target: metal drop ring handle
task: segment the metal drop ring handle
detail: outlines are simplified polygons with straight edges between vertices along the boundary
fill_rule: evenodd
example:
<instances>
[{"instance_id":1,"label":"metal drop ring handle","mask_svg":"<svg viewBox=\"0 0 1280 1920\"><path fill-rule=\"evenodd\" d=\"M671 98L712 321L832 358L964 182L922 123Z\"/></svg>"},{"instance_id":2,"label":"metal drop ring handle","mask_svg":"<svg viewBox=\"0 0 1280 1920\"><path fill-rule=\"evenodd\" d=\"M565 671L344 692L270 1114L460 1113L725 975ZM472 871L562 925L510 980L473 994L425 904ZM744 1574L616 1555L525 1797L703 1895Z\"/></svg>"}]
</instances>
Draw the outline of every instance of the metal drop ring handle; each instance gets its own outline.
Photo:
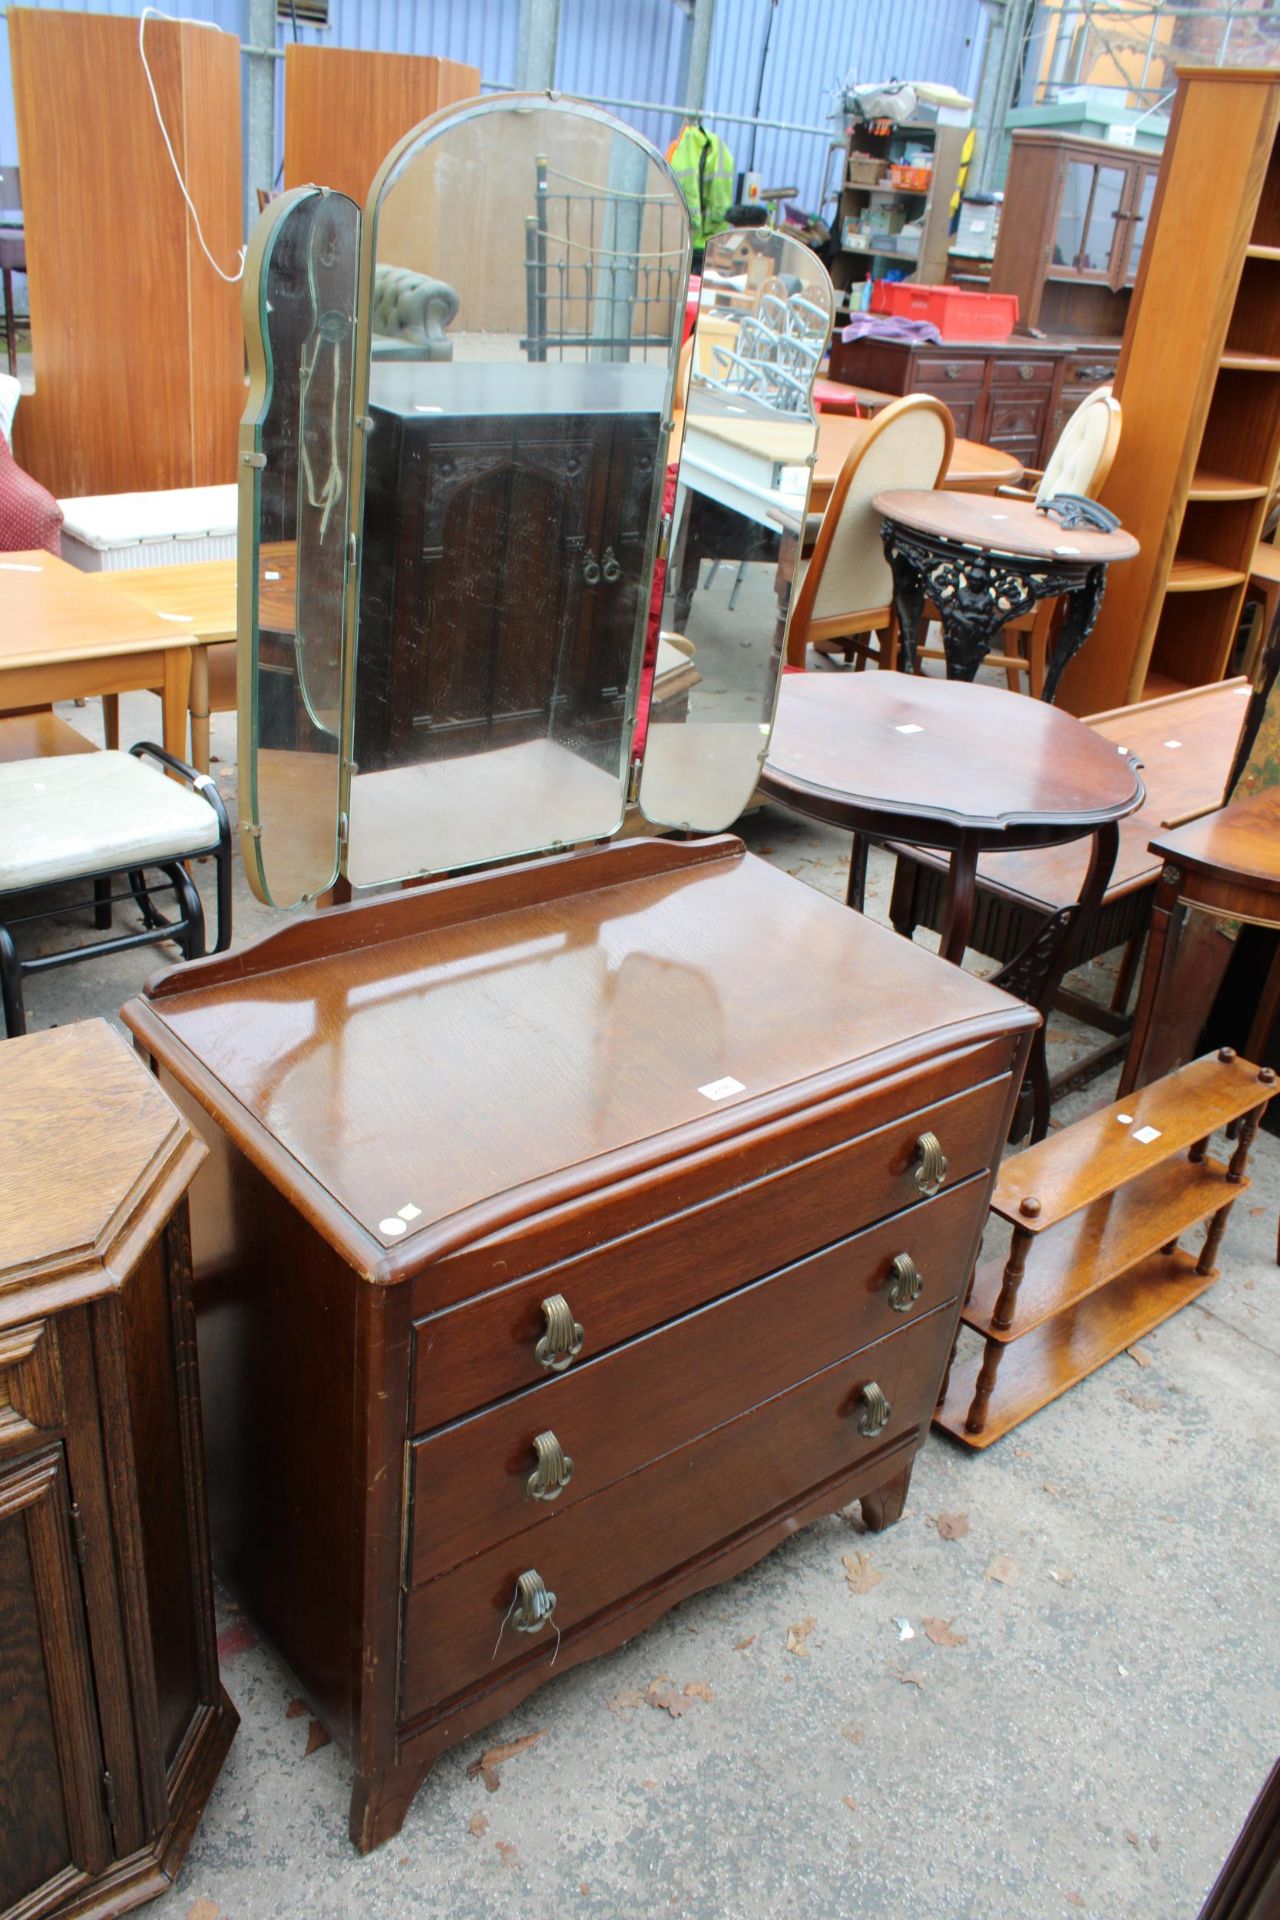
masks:
<instances>
[{"instance_id":1,"label":"metal drop ring handle","mask_svg":"<svg viewBox=\"0 0 1280 1920\"><path fill-rule=\"evenodd\" d=\"M563 1295L555 1294L540 1302L547 1330L534 1346L534 1357L539 1364L548 1370L558 1372L566 1370L580 1351L584 1340L584 1327L575 1321Z\"/></svg>"},{"instance_id":2,"label":"metal drop ring handle","mask_svg":"<svg viewBox=\"0 0 1280 1920\"><path fill-rule=\"evenodd\" d=\"M584 555L582 563L582 575L587 586L594 587L600 583L601 577L601 568L593 553L589 549Z\"/></svg>"},{"instance_id":3,"label":"metal drop ring handle","mask_svg":"<svg viewBox=\"0 0 1280 1920\"><path fill-rule=\"evenodd\" d=\"M530 1569L519 1575L509 1617L516 1630L523 1633L537 1633L552 1620L557 1602L557 1594L546 1589L541 1576L536 1570Z\"/></svg>"},{"instance_id":4,"label":"metal drop ring handle","mask_svg":"<svg viewBox=\"0 0 1280 1920\"><path fill-rule=\"evenodd\" d=\"M947 1177L949 1164L937 1135L932 1132L925 1132L917 1139L914 1172L914 1183L918 1192L923 1196L935 1195L942 1187Z\"/></svg>"},{"instance_id":5,"label":"metal drop ring handle","mask_svg":"<svg viewBox=\"0 0 1280 1920\"><path fill-rule=\"evenodd\" d=\"M607 547L604 553L601 570L604 582L611 585L616 583L622 576L622 567L613 551L612 547Z\"/></svg>"},{"instance_id":6,"label":"metal drop ring handle","mask_svg":"<svg viewBox=\"0 0 1280 1920\"><path fill-rule=\"evenodd\" d=\"M548 1430L535 1436L533 1443L537 1464L527 1483L528 1494L532 1498L545 1501L553 1501L572 1479L574 1468L573 1458L564 1455L559 1440L553 1431Z\"/></svg>"},{"instance_id":7,"label":"metal drop ring handle","mask_svg":"<svg viewBox=\"0 0 1280 1920\"><path fill-rule=\"evenodd\" d=\"M865 1437L873 1437L879 1434L887 1424L891 1416L892 1409L879 1385L870 1381L861 1390L858 1399L861 1410L857 1423L859 1432Z\"/></svg>"},{"instance_id":8,"label":"metal drop ring handle","mask_svg":"<svg viewBox=\"0 0 1280 1920\"><path fill-rule=\"evenodd\" d=\"M889 1304L894 1311L902 1313L908 1312L921 1293L923 1286L923 1279L912 1257L906 1253L896 1255L891 1264L890 1271Z\"/></svg>"}]
</instances>

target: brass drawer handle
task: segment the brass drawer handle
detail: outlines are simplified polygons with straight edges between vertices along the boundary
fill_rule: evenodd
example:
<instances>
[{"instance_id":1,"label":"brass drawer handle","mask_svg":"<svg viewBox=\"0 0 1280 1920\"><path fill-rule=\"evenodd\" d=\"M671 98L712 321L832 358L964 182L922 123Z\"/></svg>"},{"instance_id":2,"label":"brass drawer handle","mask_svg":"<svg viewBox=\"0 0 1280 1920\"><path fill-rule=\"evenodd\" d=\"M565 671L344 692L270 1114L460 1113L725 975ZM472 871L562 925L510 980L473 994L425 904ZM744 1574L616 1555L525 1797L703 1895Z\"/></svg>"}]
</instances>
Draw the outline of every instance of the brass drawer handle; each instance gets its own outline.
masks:
<instances>
[{"instance_id":1,"label":"brass drawer handle","mask_svg":"<svg viewBox=\"0 0 1280 1920\"><path fill-rule=\"evenodd\" d=\"M534 1356L539 1364L550 1371L559 1372L566 1370L580 1351L584 1340L584 1327L574 1320L564 1295L556 1294L541 1301L541 1309L546 1325L546 1331L535 1345Z\"/></svg>"},{"instance_id":2,"label":"brass drawer handle","mask_svg":"<svg viewBox=\"0 0 1280 1920\"><path fill-rule=\"evenodd\" d=\"M871 1381L861 1389L858 1399L861 1409L857 1423L859 1432L865 1437L873 1437L879 1434L890 1420L892 1409L879 1385Z\"/></svg>"},{"instance_id":3,"label":"brass drawer handle","mask_svg":"<svg viewBox=\"0 0 1280 1920\"><path fill-rule=\"evenodd\" d=\"M517 1577L516 1590L508 1616L517 1631L524 1633L536 1633L552 1621L557 1602L556 1593L547 1590L539 1573L530 1568Z\"/></svg>"},{"instance_id":4,"label":"brass drawer handle","mask_svg":"<svg viewBox=\"0 0 1280 1920\"><path fill-rule=\"evenodd\" d=\"M923 1286L923 1278L912 1257L906 1253L896 1255L891 1264L890 1274L889 1302L893 1310L902 1313L908 1312L921 1293Z\"/></svg>"},{"instance_id":5,"label":"brass drawer handle","mask_svg":"<svg viewBox=\"0 0 1280 1920\"><path fill-rule=\"evenodd\" d=\"M947 1177L949 1164L937 1135L930 1131L919 1136L916 1145L914 1180L917 1191L923 1196L931 1196L940 1191Z\"/></svg>"},{"instance_id":6,"label":"brass drawer handle","mask_svg":"<svg viewBox=\"0 0 1280 1920\"><path fill-rule=\"evenodd\" d=\"M574 1469L573 1459L564 1455L559 1440L553 1431L547 1430L537 1435L532 1442L537 1464L527 1483L528 1492L531 1498L547 1501L554 1500L571 1481Z\"/></svg>"}]
</instances>

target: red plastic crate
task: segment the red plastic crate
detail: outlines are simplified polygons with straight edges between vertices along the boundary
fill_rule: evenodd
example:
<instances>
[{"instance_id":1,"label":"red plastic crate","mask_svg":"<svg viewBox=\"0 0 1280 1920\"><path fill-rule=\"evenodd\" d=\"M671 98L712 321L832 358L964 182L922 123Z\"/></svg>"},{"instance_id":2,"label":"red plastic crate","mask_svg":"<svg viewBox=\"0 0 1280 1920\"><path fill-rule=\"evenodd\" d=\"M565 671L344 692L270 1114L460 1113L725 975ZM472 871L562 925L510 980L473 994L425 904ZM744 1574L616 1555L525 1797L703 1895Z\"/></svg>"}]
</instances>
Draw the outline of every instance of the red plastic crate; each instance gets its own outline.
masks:
<instances>
[{"instance_id":1,"label":"red plastic crate","mask_svg":"<svg viewBox=\"0 0 1280 1920\"><path fill-rule=\"evenodd\" d=\"M931 322L946 340L977 342L1004 340L1011 334L1018 317L1017 295L984 293L946 285L938 286L880 280L873 285L871 311Z\"/></svg>"}]
</instances>

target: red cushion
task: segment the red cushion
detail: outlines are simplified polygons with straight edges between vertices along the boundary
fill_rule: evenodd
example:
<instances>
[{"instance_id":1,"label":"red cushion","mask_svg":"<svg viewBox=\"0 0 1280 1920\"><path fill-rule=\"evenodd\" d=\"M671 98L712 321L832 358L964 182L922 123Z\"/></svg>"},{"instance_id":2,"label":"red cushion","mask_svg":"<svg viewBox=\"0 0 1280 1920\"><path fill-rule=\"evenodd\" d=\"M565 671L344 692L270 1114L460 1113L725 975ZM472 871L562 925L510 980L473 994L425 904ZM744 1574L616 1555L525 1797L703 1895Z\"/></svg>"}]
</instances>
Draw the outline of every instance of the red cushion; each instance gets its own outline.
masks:
<instances>
[{"instance_id":1,"label":"red cushion","mask_svg":"<svg viewBox=\"0 0 1280 1920\"><path fill-rule=\"evenodd\" d=\"M44 548L56 555L60 555L60 532L64 517L56 499L38 482L19 466L4 436L0 432L0 551L18 551Z\"/></svg>"}]
</instances>

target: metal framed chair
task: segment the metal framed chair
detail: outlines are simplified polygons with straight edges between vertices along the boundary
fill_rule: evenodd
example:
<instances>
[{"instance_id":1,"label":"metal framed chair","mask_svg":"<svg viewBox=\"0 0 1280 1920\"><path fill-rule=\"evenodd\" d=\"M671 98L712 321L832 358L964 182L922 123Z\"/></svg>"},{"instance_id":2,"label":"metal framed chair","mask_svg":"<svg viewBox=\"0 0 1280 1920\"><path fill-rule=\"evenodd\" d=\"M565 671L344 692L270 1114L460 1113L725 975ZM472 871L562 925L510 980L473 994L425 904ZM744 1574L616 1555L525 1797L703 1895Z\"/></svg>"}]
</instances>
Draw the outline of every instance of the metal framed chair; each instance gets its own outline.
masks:
<instances>
[{"instance_id":1,"label":"metal framed chair","mask_svg":"<svg viewBox=\"0 0 1280 1920\"><path fill-rule=\"evenodd\" d=\"M230 824L224 803L212 780L149 742L123 753L91 750L31 759L0 759L0 998L9 1037L26 1032L22 982L28 976L103 954L174 940L186 960L205 953L205 922L200 896L183 863L194 857L211 854L216 866L217 952L230 945L232 921ZM87 901L30 904L28 896L89 882L95 927L108 938L45 953L20 955L12 932L15 927L81 912ZM132 900L142 916L142 930L111 934L114 905ZM173 893L177 911L168 919L155 906L155 894ZM122 880L126 890L112 891L112 883ZM164 772L142 763L153 759Z\"/></svg>"}]
</instances>

